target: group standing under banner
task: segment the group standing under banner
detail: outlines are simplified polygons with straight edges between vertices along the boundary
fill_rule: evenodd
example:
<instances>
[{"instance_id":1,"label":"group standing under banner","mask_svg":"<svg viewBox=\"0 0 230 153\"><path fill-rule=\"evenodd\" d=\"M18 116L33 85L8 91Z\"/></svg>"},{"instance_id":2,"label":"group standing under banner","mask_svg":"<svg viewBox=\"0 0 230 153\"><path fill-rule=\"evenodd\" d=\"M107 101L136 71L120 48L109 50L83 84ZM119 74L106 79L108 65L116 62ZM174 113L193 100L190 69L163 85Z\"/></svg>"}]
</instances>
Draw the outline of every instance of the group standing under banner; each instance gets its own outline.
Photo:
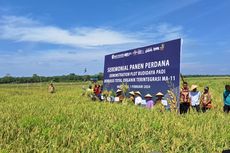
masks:
<instances>
[{"instance_id":1,"label":"group standing under banner","mask_svg":"<svg viewBox=\"0 0 230 153\"><path fill-rule=\"evenodd\" d=\"M134 105L139 106L145 107L148 109L157 109L161 111L170 111L170 104L164 96L164 94L160 92L156 93L153 97L150 93L143 96L140 92L141 91L130 91L128 94L128 100L125 96L122 90L121 89L117 89L116 94L112 96L105 97L103 91L103 85L101 85L97 83L96 82L92 88L91 84L88 89L85 89L86 94L94 101L96 100L103 101L108 101L112 103L122 103L126 100L127 100ZM198 91L198 86L193 84L190 88L187 82L183 82L182 89L181 87L180 94L180 101L180 114L184 114L189 112L190 109L193 109L195 111L200 112L202 111L203 113L213 108L212 100L212 96L209 90L208 86L204 87L203 92ZM226 85L223 94L223 104L224 102L223 111L229 114L230 110L230 85ZM51 83L48 88L49 93L54 93L55 88L53 84L54 83Z\"/></svg>"}]
</instances>

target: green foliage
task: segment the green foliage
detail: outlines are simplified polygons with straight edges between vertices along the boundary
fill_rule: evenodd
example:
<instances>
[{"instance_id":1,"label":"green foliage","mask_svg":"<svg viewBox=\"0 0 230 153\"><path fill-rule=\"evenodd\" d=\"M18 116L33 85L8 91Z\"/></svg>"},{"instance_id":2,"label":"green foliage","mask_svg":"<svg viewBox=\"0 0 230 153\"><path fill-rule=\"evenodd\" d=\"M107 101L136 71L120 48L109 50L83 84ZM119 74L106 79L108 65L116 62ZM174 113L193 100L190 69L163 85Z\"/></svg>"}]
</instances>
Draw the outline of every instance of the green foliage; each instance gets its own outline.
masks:
<instances>
[{"instance_id":1,"label":"green foliage","mask_svg":"<svg viewBox=\"0 0 230 153\"><path fill-rule=\"evenodd\" d=\"M159 112L154 110L150 110L132 105L123 105L107 103L93 102L86 97L81 97L83 83L75 83L67 84L65 83L55 84L57 92L53 94L47 93L47 84L12 85L14 84L0 85L0 152L155 152L168 152L177 153L214 152L220 152L224 149L230 148L230 114L224 114L222 111L222 93L224 89L224 83L229 83L229 78L185 78L189 85L196 83L201 91L205 85L209 85L213 97L214 108L206 113L202 113L198 114L192 111L188 114L180 115L173 112Z\"/></svg>"},{"instance_id":2,"label":"green foliage","mask_svg":"<svg viewBox=\"0 0 230 153\"><path fill-rule=\"evenodd\" d=\"M57 76L46 77L44 76L40 76L36 74L33 74L32 77L13 77L8 74L0 79L0 84L9 83L30 83L47 82L51 82L49 81L58 82L67 82L84 81L88 81L92 78L97 78L97 80L101 81L103 78L103 73L101 73L94 75L77 75L73 73L71 73L67 75Z\"/></svg>"}]
</instances>

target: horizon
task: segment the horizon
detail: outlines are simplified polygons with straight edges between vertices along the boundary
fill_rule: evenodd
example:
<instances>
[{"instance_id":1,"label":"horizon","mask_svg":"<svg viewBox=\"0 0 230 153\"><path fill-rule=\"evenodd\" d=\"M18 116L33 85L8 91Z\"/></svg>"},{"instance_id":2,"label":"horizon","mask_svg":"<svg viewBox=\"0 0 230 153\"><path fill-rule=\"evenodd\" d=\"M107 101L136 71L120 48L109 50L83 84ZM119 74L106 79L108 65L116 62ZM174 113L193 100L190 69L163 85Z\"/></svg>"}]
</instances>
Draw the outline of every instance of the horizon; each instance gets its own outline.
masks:
<instances>
[{"instance_id":1,"label":"horizon","mask_svg":"<svg viewBox=\"0 0 230 153\"><path fill-rule=\"evenodd\" d=\"M183 39L181 63L181 73L185 75L229 75L230 69L227 62L230 51L230 30L229 32L230 22L227 18L230 11L228 8L230 2L226 1L220 2L216 0L209 2L202 0L190 0L185 2L181 0L174 2L166 0L156 2L148 1L132 1L110 0L109 2L104 0L94 1L77 1L71 0L67 2L61 0L57 2L53 0L47 1L43 0L35 2L27 0L16 1L0 0L0 77L4 77L7 74L18 77L29 77L35 74L42 76L56 76L67 75L71 73L78 75L84 75L84 70L87 69L87 75L94 75L104 71L104 56L110 54L120 52L131 49L138 48L179 38Z\"/></svg>"},{"instance_id":2,"label":"horizon","mask_svg":"<svg viewBox=\"0 0 230 153\"><path fill-rule=\"evenodd\" d=\"M104 73L102 72L97 72L99 73L91 74L80 74L70 73L66 74L54 75L43 75L35 74L37 73L30 75L32 76L14 76L10 74L7 74L3 76L0 76L0 78L9 77L19 78L28 77L33 77L33 75L37 75L39 77L54 77L67 76L71 74L73 74L77 76L95 76L101 73L104 75ZM181 74L185 77L229 77L230 75L230 74Z\"/></svg>"}]
</instances>

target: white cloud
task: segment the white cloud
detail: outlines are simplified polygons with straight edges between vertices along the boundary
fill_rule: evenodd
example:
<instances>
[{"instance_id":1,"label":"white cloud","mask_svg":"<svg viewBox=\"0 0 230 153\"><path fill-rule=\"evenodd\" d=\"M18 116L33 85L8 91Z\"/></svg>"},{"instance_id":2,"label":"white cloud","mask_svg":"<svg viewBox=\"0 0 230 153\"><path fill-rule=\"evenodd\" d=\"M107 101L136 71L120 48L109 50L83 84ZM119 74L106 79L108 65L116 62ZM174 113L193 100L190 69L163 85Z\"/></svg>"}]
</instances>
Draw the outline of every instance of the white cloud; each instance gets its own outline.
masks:
<instances>
[{"instance_id":1,"label":"white cloud","mask_svg":"<svg viewBox=\"0 0 230 153\"><path fill-rule=\"evenodd\" d=\"M163 38L161 39L167 40L171 40L177 38L183 37L186 36L182 33L183 29L182 26L174 26L164 23L165 24L161 24L157 26L157 31L158 35L162 37L163 35Z\"/></svg>"},{"instance_id":2,"label":"white cloud","mask_svg":"<svg viewBox=\"0 0 230 153\"><path fill-rule=\"evenodd\" d=\"M1 74L9 73L17 75L31 75L35 73L52 75L57 74L64 74L72 72L81 73L83 67L87 67L89 73L95 73L103 71L104 55L142 46L158 42L177 38L183 35L183 28L179 26L175 26L168 24L158 24L139 32L124 32L116 31L106 28L98 28L78 27L71 29L66 29L55 26L45 25L42 23L26 17L8 16L2 16L0 19L0 39L17 41L22 42L28 42L39 43L34 47L29 47L29 49L25 46L21 48L16 48L15 52L1 51L5 54L0 55ZM62 45L60 50L60 46L56 46L52 49L48 49L44 46L36 48L40 43L44 43L58 45ZM30 43L24 43L29 46ZM70 47L74 47L71 50Z\"/></svg>"},{"instance_id":3,"label":"white cloud","mask_svg":"<svg viewBox=\"0 0 230 153\"><path fill-rule=\"evenodd\" d=\"M160 24L155 24L150 26L146 26L144 30L138 33L138 35L146 40L148 40L148 46L150 42L158 43L163 41L167 41L179 38L182 38L187 40L188 38L185 34L182 26L178 26L172 25L168 23L158 23Z\"/></svg>"},{"instance_id":4,"label":"white cloud","mask_svg":"<svg viewBox=\"0 0 230 153\"><path fill-rule=\"evenodd\" d=\"M87 63L92 61L97 60L103 61L104 57L109 52L94 50L95 51L89 50L85 50L77 51L74 49L55 49L51 50L39 50L32 52L34 53L25 54L27 53L23 51L7 54L8 53L2 54L0 56L0 64L9 64L20 65L29 66L30 64L45 63L71 63L75 62L80 63Z\"/></svg>"},{"instance_id":5,"label":"white cloud","mask_svg":"<svg viewBox=\"0 0 230 153\"><path fill-rule=\"evenodd\" d=\"M93 51L91 50L87 51L86 49L79 51L74 50L76 49L55 49L51 50L37 50L33 52L29 53L28 51L23 51L12 53L5 53L0 55L0 76L4 76L7 72L15 76L21 76L23 75L30 76L35 73L45 75L59 75L71 73L81 74L86 66L87 70L88 68L88 73L95 74L103 71L104 54L105 55L109 53L100 51L97 50Z\"/></svg>"},{"instance_id":6,"label":"white cloud","mask_svg":"<svg viewBox=\"0 0 230 153\"><path fill-rule=\"evenodd\" d=\"M0 18L0 38L5 39L18 41L33 42L40 42L54 44L70 46L75 47L91 47L105 45L123 44L128 43L142 42L142 40L135 37L129 33L121 32L114 31L107 28L76 28L72 30L67 29L63 29L55 26L43 25L37 21L24 17L8 16L4 16Z\"/></svg>"},{"instance_id":7,"label":"white cloud","mask_svg":"<svg viewBox=\"0 0 230 153\"><path fill-rule=\"evenodd\" d=\"M137 32L124 32L112 30L108 28L97 28L81 27L77 27L73 29L65 29L55 26L45 25L40 22L27 17L9 16L2 16L0 19L0 39L12 40L22 42L39 42L52 44L69 46L74 47L80 47L85 48L102 46L107 45L137 44L146 44L152 42L156 42L165 41L185 36L183 33L183 28L180 26L175 26L165 23L157 24L147 28L148 29L143 31Z\"/></svg>"}]
</instances>

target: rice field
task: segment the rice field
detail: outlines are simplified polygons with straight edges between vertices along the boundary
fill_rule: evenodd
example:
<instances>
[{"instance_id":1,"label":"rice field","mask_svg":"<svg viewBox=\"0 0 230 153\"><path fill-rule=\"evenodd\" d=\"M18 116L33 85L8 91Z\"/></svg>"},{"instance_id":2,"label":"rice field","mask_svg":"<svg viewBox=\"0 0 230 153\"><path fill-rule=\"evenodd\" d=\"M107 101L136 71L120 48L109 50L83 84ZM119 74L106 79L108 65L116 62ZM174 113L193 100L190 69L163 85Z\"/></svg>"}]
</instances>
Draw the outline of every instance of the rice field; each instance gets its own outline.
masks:
<instances>
[{"instance_id":1,"label":"rice field","mask_svg":"<svg viewBox=\"0 0 230 153\"><path fill-rule=\"evenodd\" d=\"M213 98L213 102L214 108L206 113L201 113L191 112L184 115L180 115L174 112L160 112L154 109L149 110L131 105L114 104L102 102L93 102L87 97L81 96L82 92L82 85L87 86L89 83L73 83L65 84L63 83L55 84L56 89L56 93L52 94L47 92L47 88L48 84L44 83L40 84L4 84L0 85L0 152L5 153L11 152L15 153L26 152L104 152L144 152L151 153L149 152L194 153L203 153L222 152L223 149L230 149L230 114L226 114L222 112L223 103L222 94L226 83L230 84L230 78L216 78L185 78L189 84L196 84L199 86L198 90L202 91L204 86L209 85Z\"/></svg>"}]
</instances>

